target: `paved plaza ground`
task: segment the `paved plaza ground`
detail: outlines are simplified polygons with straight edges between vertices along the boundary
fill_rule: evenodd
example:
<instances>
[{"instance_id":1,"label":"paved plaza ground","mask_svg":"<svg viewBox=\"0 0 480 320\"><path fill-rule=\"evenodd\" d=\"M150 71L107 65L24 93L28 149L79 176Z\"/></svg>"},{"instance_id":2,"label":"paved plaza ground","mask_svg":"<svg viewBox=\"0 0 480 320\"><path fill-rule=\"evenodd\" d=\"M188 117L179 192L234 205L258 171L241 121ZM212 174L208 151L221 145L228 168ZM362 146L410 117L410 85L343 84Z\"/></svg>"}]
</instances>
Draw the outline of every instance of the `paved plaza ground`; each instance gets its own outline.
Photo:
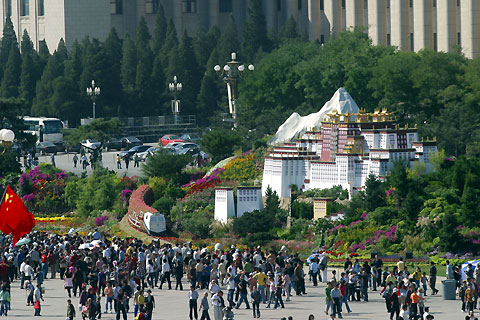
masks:
<instances>
[{"instance_id":1,"label":"paved plaza ground","mask_svg":"<svg viewBox=\"0 0 480 320\"><path fill-rule=\"evenodd\" d=\"M325 283L313 288L307 280L307 295L299 297L294 296L291 301L285 303L285 309L265 309L265 305L260 305L261 319L280 319L284 317L292 316L296 320L307 320L309 314L314 314L316 319L328 319L324 312L325 302L324 295ZM188 319L188 291L183 291L154 289L153 294L156 301L156 308L153 315L153 320ZM54 280L46 280L44 284L46 291L44 296L45 300L42 305L42 319L65 319L67 294L63 288L63 281L56 279ZM369 302L354 302L350 304L353 312L349 314L344 314L344 319L366 320L389 319L386 310L384 300L378 292L369 292ZM444 301L440 291L439 295L426 297L426 305L429 306L436 319L464 319L460 310L460 301ZM24 290L19 290L19 281L13 281L12 286L12 309L7 316L22 319L33 317L33 307L26 307L26 296ZM243 304L240 310L235 310L235 320L253 319L251 310L245 310ZM115 319L115 314L102 314L102 319ZM78 298L72 298L74 305L78 307ZM128 320L134 319L133 313L128 313ZM104 302L102 298L102 310L104 311ZM441 290L441 282L436 286ZM82 319L78 313L76 319ZM209 313L213 319L212 312Z\"/></svg>"}]
</instances>

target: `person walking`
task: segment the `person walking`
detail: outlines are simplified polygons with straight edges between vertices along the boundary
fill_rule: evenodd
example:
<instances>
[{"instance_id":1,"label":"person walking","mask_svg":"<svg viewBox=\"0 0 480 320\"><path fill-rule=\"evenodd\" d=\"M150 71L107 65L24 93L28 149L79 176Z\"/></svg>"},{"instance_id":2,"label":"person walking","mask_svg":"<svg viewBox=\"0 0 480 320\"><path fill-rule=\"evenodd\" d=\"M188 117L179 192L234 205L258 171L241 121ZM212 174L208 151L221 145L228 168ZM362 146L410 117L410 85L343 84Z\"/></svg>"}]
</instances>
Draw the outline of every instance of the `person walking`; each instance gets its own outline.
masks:
<instances>
[{"instance_id":1,"label":"person walking","mask_svg":"<svg viewBox=\"0 0 480 320\"><path fill-rule=\"evenodd\" d=\"M121 158L119 154L116 154L116 159L117 169L122 169L121 162Z\"/></svg>"},{"instance_id":2,"label":"person walking","mask_svg":"<svg viewBox=\"0 0 480 320\"><path fill-rule=\"evenodd\" d=\"M149 288L147 291L147 296L145 299L145 310L148 319L152 319L153 310L155 307L155 302L154 298L151 294L152 291Z\"/></svg>"},{"instance_id":3,"label":"person walking","mask_svg":"<svg viewBox=\"0 0 480 320\"><path fill-rule=\"evenodd\" d=\"M239 308L243 301L244 302L246 306L246 309L250 309L250 308L247 296L247 292L248 284L246 280L245 279L245 275L243 271L240 274L240 281L238 284L238 289L240 293L240 297L236 306L236 309L240 309Z\"/></svg>"},{"instance_id":4,"label":"person walking","mask_svg":"<svg viewBox=\"0 0 480 320\"><path fill-rule=\"evenodd\" d=\"M284 306L283 300L282 298L283 284L281 275L277 275L276 285L275 290L275 302L274 309L276 309L279 305L283 310Z\"/></svg>"},{"instance_id":5,"label":"person walking","mask_svg":"<svg viewBox=\"0 0 480 320\"><path fill-rule=\"evenodd\" d=\"M120 320L121 314L123 315L123 320L127 320L127 312L125 308L125 304L126 298L124 290L119 286L115 289L119 288L118 289L115 299L115 303L114 307L116 312L116 320Z\"/></svg>"},{"instance_id":6,"label":"person walking","mask_svg":"<svg viewBox=\"0 0 480 320\"><path fill-rule=\"evenodd\" d=\"M77 166L77 163L79 159L77 154L74 154L73 158L74 168L78 167Z\"/></svg>"},{"instance_id":7,"label":"person walking","mask_svg":"<svg viewBox=\"0 0 480 320\"><path fill-rule=\"evenodd\" d=\"M318 280L317 280L319 272L318 258L315 257L311 263L310 264L309 269L312 278L313 286L318 286Z\"/></svg>"},{"instance_id":8,"label":"person walking","mask_svg":"<svg viewBox=\"0 0 480 320\"><path fill-rule=\"evenodd\" d=\"M400 309L400 304L398 294L398 289L394 288L391 293L387 300L389 304L390 320L393 320L395 314L395 320L399 319Z\"/></svg>"},{"instance_id":9,"label":"person walking","mask_svg":"<svg viewBox=\"0 0 480 320\"><path fill-rule=\"evenodd\" d=\"M10 293L6 285L3 285L0 292L0 316L4 316L3 315L7 316L7 314L9 307L9 303L11 299Z\"/></svg>"},{"instance_id":10,"label":"person walking","mask_svg":"<svg viewBox=\"0 0 480 320\"><path fill-rule=\"evenodd\" d=\"M135 154L134 157L134 167L139 167L139 158L138 154Z\"/></svg>"},{"instance_id":11,"label":"person walking","mask_svg":"<svg viewBox=\"0 0 480 320\"><path fill-rule=\"evenodd\" d=\"M223 316L223 311L222 311L225 305L224 304L223 293L224 292L220 291L218 292L212 296L212 300L213 312L214 320L222 320Z\"/></svg>"},{"instance_id":12,"label":"person walking","mask_svg":"<svg viewBox=\"0 0 480 320\"><path fill-rule=\"evenodd\" d=\"M71 299L68 299L67 302L67 307L66 320L73 320L76 315L75 307L73 305Z\"/></svg>"},{"instance_id":13,"label":"person walking","mask_svg":"<svg viewBox=\"0 0 480 320\"><path fill-rule=\"evenodd\" d=\"M41 316L41 301L44 301L42 291L41 284L37 284L37 286L34 292L34 307L35 313L34 311L34 316Z\"/></svg>"},{"instance_id":14,"label":"person walking","mask_svg":"<svg viewBox=\"0 0 480 320\"><path fill-rule=\"evenodd\" d=\"M189 316L190 320L193 320L193 318L198 319L197 307L198 293L195 289L196 288L192 286L190 287L189 296Z\"/></svg>"},{"instance_id":15,"label":"person walking","mask_svg":"<svg viewBox=\"0 0 480 320\"><path fill-rule=\"evenodd\" d=\"M333 288L331 283L329 282L328 281L327 286L325 289L325 303L326 301L325 310L325 314L327 315L329 314L329 310L332 309L332 313L334 312L334 308L332 304L332 299L331 292Z\"/></svg>"},{"instance_id":16,"label":"person walking","mask_svg":"<svg viewBox=\"0 0 480 320\"><path fill-rule=\"evenodd\" d=\"M128 170L130 159L130 157L128 153L127 153L124 158L125 166L127 170Z\"/></svg>"},{"instance_id":17,"label":"person walking","mask_svg":"<svg viewBox=\"0 0 480 320\"><path fill-rule=\"evenodd\" d=\"M171 268L167 258L165 258L167 257L163 258L162 271L162 276L161 283L159 287L161 290L165 281L167 281L169 290L171 290L171 281L170 276Z\"/></svg>"},{"instance_id":18,"label":"person walking","mask_svg":"<svg viewBox=\"0 0 480 320\"><path fill-rule=\"evenodd\" d=\"M85 170L86 170L88 165L88 161L86 156L84 153L81 157L82 169Z\"/></svg>"},{"instance_id":19,"label":"person walking","mask_svg":"<svg viewBox=\"0 0 480 320\"><path fill-rule=\"evenodd\" d=\"M339 314L338 315L339 318L342 318L341 309L341 292L339 289L337 284L335 282L334 286L331 291L330 296L331 294L333 313L335 315Z\"/></svg>"},{"instance_id":20,"label":"person walking","mask_svg":"<svg viewBox=\"0 0 480 320\"><path fill-rule=\"evenodd\" d=\"M210 320L209 311L208 295L208 291L205 292L200 304L199 311L202 310L201 316L200 320Z\"/></svg>"},{"instance_id":21,"label":"person walking","mask_svg":"<svg viewBox=\"0 0 480 320\"><path fill-rule=\"evenodd\" d=\"M252 304L253 314L253 318L260 318L260 313L259 306L262 299L261 295L256 286L252 289L251 295L252 301L251 299Z\"/></svg>"},{"instance_id":22,"label":"person walking","mask_svg":"<svg viewBox=\"0 0 480 320\"><path fill-rule=\"evenodd\" d=\"M51 163L53 167L56 167L55 158L55 154L54 152L51 156Z\"/></svg>"},{"instance_id":23,"label":"person walking","mask_svg":"<svg viewBox=\"0 0 480 320\"><path fill-rule=\"evenodd\" d=\"M411 317L415 320L417 320L419 311L418 308L419 302L422 300L424 300L424 298L420 296L417 292L418 288L414 287L411 296L410 295L411 303L410 309Z\"/></svg>"}]
</instances>

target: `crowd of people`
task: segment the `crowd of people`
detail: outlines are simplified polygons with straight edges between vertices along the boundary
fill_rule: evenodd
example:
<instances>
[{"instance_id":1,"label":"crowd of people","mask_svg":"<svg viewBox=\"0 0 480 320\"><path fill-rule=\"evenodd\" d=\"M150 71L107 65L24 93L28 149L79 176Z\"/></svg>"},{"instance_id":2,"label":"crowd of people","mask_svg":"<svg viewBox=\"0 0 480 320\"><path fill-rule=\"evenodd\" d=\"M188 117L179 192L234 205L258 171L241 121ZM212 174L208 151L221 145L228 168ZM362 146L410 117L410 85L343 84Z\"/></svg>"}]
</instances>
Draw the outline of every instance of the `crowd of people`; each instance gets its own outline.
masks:
<instances>
[{"instance_id":1,"label":"crowd of people","mask_svg":"<svg viewBox=\"0 0 480 320\"><path fill-rule=\"evenodd\" d=\"M126 320L130 311L136 319L151 319L155 308L155 299L153 293L157 290L185 290L190 319L229 320L234 318L235 310L241 308L251 309L252 318L260 318L267 309L285 308L285 302L306 294L305 280L310 281L314 288L321 282L325 283L325 314L331 319L342 318L344 313L350 313L355 302L368 302L372 292L376 292L384 298L387 311L391 320L434 319L425 301L427 294L434 295L438 293L436 286L437 269L433 261L428 275L417 268L411 273L402 258L394 267L386 267L378 256L370 261L345 260L343 271L332 270L327 274L328 255L316 252L304 262L295 254L288 254L285 246L279 251L262 251L260 247L241 251L235 247L223 248L219 243L212 252L205 247L193 248L191 244L161 244L158 240L147 244L135 239L105 239L96 231L88 236L80 236L73 232L63 236L52 234L33 232L26 236L26 244L12 248L5 247L0 264L0 315L7 315L10 308L11 293L10 282L18 279L21 288L26 291L26 303L33 307L35 316L41 316L45 279L62 279L67 300L67 319L72 320L78 315L87 320L101 319L102 313L114 313L116 319ZM462 284L460 270L447 263L446 271L447 279L458 279L458 293L462 301L462 310L469 313L466 319L474 319L480 273L469 266L465 272L467 279Z\"/></svg>"}]
</instances>

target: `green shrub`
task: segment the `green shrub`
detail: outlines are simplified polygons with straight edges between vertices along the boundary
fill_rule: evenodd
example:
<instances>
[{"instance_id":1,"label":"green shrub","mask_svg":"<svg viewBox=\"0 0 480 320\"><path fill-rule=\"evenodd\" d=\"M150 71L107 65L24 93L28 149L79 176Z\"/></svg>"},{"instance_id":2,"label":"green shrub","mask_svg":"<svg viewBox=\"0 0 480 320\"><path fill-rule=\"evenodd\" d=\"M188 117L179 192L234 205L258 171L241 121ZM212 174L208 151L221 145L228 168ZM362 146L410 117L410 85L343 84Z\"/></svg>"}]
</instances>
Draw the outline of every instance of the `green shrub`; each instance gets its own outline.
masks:
<instances>
[{"instance_id":1,"label":"green shrub","mask_svg":"<svg viewBox=\"0 0 480 320\"><path fill-rule=\"evenodd\" d=\"M158 210L158 211L166 216L168 216L170 215L170 211L173 206L175 203L175 202L172 198L166 197L161 197L153 203L152 207Z\"/></svg>"}]
</instances>

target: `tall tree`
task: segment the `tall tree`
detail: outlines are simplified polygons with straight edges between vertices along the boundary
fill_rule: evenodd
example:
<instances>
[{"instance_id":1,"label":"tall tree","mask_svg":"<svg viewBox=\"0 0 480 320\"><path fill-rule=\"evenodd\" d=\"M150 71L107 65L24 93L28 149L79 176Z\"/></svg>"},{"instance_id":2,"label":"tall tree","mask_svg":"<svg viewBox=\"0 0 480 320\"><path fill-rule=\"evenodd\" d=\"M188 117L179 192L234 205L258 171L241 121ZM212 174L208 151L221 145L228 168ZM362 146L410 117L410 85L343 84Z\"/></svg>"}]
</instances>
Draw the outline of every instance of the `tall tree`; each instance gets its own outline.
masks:
<instances>
[{"instance_id":1,"label":"tall tree","mask_svg":"<svg viewBox=\"0 0 480 320\"><path fill-rule=\"evenodd\" d=\"M7 17L3 29L3 34L0 45L0 81L6 66L9 58L12 45L16 45L18 47L16 34L14 28L13 24L10 18L11 17Z\"/></svg>"},{"instance_id":2,"label":"tall tree","mask_svg":"<svg viewBox=\"0 0 480 320\"><path fill-rule=\"evenodd\" d=\"M167 101L168 99L166 90L167 88L165 71L161 61L162 60L159 54L155 57L151 79L153 95L155 97L154 102L154 114L159 115L167 115L169 110L167 110Z\"/></svg>"},{"instance_id":3,"label":"tall tree","mask_svg":"<svg viewBox=\"0 0 480 320\"><path fill-rule=\"evenodd\" d=\"M286 41L290 40L299 39L300 35L299 37L297 26L297 23L293 16L290 16L287 20L285 24L282 28L279 34L279 37L280 41Z\"/></svg>"},{"instance_id":4,"label":"tall tree","mask_svg":"<svg viewBox=\"0 0 480 320\"><path fill-rule=\"evenodd\" d=\"M192 38L188 36L186 30L183 35L181 43L178 50L178 62L180 71L179 78L183 85L182 94L182 113L187 115L190 114L196 114L195 105L196 107L196 98L200 88L201 76L199 73L198 65L192 43Z\"/></svg>"},{"instance_id":5,"label":"tall tree","mask_svg":"<svg viewBox=\"0 0 480 320\"><path fill-rule=\"evenodd\" d=\"M238 53L240 46L238 39L238 34L235 21L231 14L227 24L227 25L218 43L218 47L217 48L219 56L220 62L218 63L222 65L231 60L231 53Z\"/></svg>"},{"instance_id":6,"label":"tall tree","mask_svg":"<svg viewBox=\"0 0 480 320\"><path fill-rule=\"evenodd\" d=\"M163 45L160 51L161 56L163 57L162 62L164 66L168 65L169 58L169 54L172 49L178 47L178 38L176 29L173 20L170 18L168 21L167 27L164 44ZM158 54L157 52L154 53Z\"/></svg>"},{"instance_id":7,"label":"tall tree","mask_svg":"<svg viewBox=\"0 0 480 320\"><path fill-rule=\"evenodd\" d=\"M11 47L9 56L7 64L4 71L0 88L0 95L5 98L15 98L19 96L20 77L21 71L21 63L22 65L20 54L18 47L15 42Z\"/></svg>"},{"instance_id":8,"label":"tall tree","mask_svg":"<svg viewBox=\"0 0 480 320\"><path fill-rule=\"evenodd\" d=\"M262 0L251 0L248 10L248 18L244 26L243 32L242 53L246 60L253 61L257 52L261 49L266 52L271 51L271 43L268 35L265 16L263 15L262 4Z\"/></svg>"},{"instance_id":9,"label":"tall tree","mask_svg":"<svg viewBox=\"0 0 480 320\"><path fill-rule=\"evenodd\" d=\"M65 63L65 71L64 73L67 78L71 79L77 83L77 87L79 88L81 75L83 70L83 58L84 56L83 51L79 43L75 41L74 45L73 45L69 59Z\"/></svg>"},{"instance_id":10,"label":"tall tree","mask_svg":"<svg viewBox=\"0 0 480 320\"><path fill-rule=\"evenodd\" d=\"M198 121L207 125L209 124L209 118L213 116L215 112L219 112L218 106L218 102L221 98L220 88L223 84L218 80L218 77L213 69L213 68L217 63L219 58L218 53L216 49L214 49L211 54L209 59L207 63L207 68L204 74L201 85L199 93L197 99L197 113Z\"/></svg>"},{"instance_id":11,"label":"tall tree","mask_svg":"<svg viewBox=\"0 0 480 320\"><path fill-rule=\"evenodd\" d=\"M32 55L26 55L23 59L21 67L20 84L19 92L20 98L24 99L24 105L22 109L22 115L27 115L30 111L35 93L35 88L37 79L37 75L35 73L36 68Z\"/></svg>"},{"instance_id":12,"label":"tall tree","mask_svg":"<svg viewBox=\"0 0 480 320\"><path fill-rule=\"evenodd\" d=\"M33 43L26 29L25 29L22 36L21 44L20 49L22 57L22 58L27 55L32 55L36 53L34 47Z\"/></svg>"},{"instance_id":13,"label":"tall tree","mask_svg":"<svg viewBox=\"0 0 480 320\"><path fill-rule=\"evenodd\" d=\"M162 5L159 5L159 6L155 22L155 26L153 35L152 48L154 55L157 55L160 51L165 41L166 34L167 30L167 21L165 17L165 14L164 9Z\"/></svg>"},{"instance_id":14,"label":"tall tree","mask_svg":"<svg viewBox=\"0 0 480 320\"><path fill-rule=\"evenodd\" d=\"M205 68L213 49L217 47L217 43L221 35L220 31L217 26L213 26L206 34L203 30L198 31L193 40L193 45L197 61L201 72L205 72Z\"/></svg>"},{"instance_id":15,"label":"tall tree","mask_svg":"<svg viewBox=\"0 0 480 320\"><path fill-rule=\"evenodd\" d=\"M122 44L115 29L112 28L105 41L104 47L107 55L108 63L108 70L104 80L106 82L102 85L105 87L104 93L105 102L108 103L108 114L112 116L116 114L118 107L123 99L122 92L121 76L120 76L122 56Z\"/></svg>"},{"instance_id":16,"label":"tall tree","mask_svg":"<svg viewBox=\"0 0 480 320\"><path fill-rule=\"evenodd\" d=\"M126 34L123 43L122 50L121 73L121 81L124 92L129 93L133 93L135 86L136 75L137 59L135 44L134 43L128 34Z\"/></svg>"}]
</instances>

